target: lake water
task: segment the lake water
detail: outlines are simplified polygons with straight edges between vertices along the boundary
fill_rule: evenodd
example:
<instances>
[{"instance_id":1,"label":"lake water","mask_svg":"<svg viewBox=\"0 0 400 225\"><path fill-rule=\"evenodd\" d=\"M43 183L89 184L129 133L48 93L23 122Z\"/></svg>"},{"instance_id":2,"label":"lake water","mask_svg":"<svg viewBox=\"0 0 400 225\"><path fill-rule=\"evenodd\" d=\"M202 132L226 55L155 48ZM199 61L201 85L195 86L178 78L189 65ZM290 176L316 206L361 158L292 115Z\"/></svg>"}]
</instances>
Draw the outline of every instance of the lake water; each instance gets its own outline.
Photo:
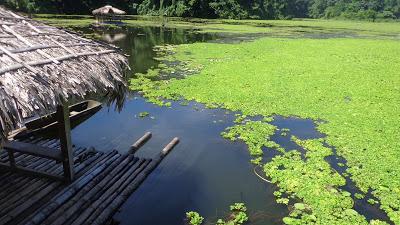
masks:
<instances>
[{"instance_id":1,"label":"lake water","mask_svg":"<svg viewBox=\"0 0 400 225\"><path fill-rule=\"evenodd\" d=\"M173 137L179 137L181 142L128 200L114 218L122 224L146 225L175 225L184 224L185 212L196 211L206 218L206 224L213 224L217 219L226 217L229 213L229 206L236 202L244 202L247 206L251 224L257 225L282 224L282 218L289 213L287 207L276 203L272 192L277 190L276 186L263 181L254 174L254 167L250 162L250 158L246 145L241 142L231 142L221 137L220 133L233 124L235 113L219 109L206 109L203 105L193 102L186 106L173 102L170 108L157 106L150 103L136 93L129 93L121 111L116 111L113 106L105 107L88 120L73 130L72 135L74 144L81 146L92 146L101 151L116 149L126 153L131 145L147 131L153 132L153 137L136 155L153 158ZM150 68L157 66L158 62L153 59L157 54L152 50L156 45L190 43L202 41L219 41L225 38L212 34L200 34L190 30L148 27L142 28L125 27L100 31L85 28L80 31L89 34L95 33L104 40L122 48L125 53L129 55L130 65L133 70L132 75L137 72L145 72ZM324 137L315 128L314 121L276 116L273 124L281 128L290 128L290 133L304 139ZM278 133L271 138L286 149L302 149L290 140L290 136L283 136ZM264 161L270 160L277 153L270 149L265 149ZM150 116L142 118L138 115L142 112L149 112ZM362 208L356 211L362 212Z\"/></svg>"},{"instance_id":2,"label":"lake water","mask_svg":"<svg viewBox=\"0 0 400 225\"><path fill-rule=\"evenodd\" d=\"M153 137L137 154L138 156L153 157L174 137L179 137L181 142L129 199L114 218L122 224L150 224L154 225L169 224L184 224L185 213L192 210L198 212L211 222L228 215L230 205L236 202L244 202L248 208L252 224L281 224L282 217L287 214L287 208L275 202L273 194L277 187L259 179L254 173L246 145L240 142L235 143L222 138L220 134L225 128L233 125L234 114L223 110L213 109L205 109L202 105L191 102L187 107L174 102L171 108L159 107L150 103L135 93L130 93L121 111L115 111L113 107L105 107L88 120L73 130L72 136L74 144L81 146L91 146L103 151L115 149L125 153L131 145L147 131L153 132ZM97 32L104 40L120 47L129 55L130 64L134 72L144 72L148 69L157 65L157 61L153 59L156 55L152 48L157 45L190 43L198 41L209 41L217 39L215 35L196 33L190 30L154 28L126 28ZM139 117L140 112L149 112L150 116L143 118ZM83 32L96 32L85 28Z\"/></svg>"}]
</instances>

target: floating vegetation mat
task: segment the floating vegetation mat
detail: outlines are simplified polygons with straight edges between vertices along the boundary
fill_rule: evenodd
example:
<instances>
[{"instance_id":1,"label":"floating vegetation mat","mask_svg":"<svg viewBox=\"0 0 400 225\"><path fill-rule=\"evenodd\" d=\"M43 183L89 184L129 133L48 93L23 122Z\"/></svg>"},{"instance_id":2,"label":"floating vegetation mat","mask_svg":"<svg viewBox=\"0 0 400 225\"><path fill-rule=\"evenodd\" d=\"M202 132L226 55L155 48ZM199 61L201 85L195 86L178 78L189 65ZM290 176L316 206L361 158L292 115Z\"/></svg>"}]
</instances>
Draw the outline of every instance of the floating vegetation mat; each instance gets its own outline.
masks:
<instances>
[{"instance_id":1,"label":"floating vegetation mat","mask_svg":"<svg viewBox=\"0 0 400 225\"><path fill-rule=\"evenodd\" d=\"M263 151L272 149L279 152L264 165L264 171L268 178L281 189L276 193L278 202L289 205L291 212L283 221L288 224L371 224L400 223L400 143L397 139L400 135L400 60L398 56L400 52L399 41L339 38L327 39L299 39L263 38L251 42L232 44L200 43L175 46L172 51L176 54L167 54L160 58L165 61L181 61L181 65L198 72L183 79L157 80L152 78L153 74L139 74L136 78L131 80L131 89L139 91L151 101L164 106L164 99L178 100L182 98L203 103L212 108L220 107L242 112L243 116L238 116L237 125L226 130L222 135L230 139L244 141L249 147L250 153L254 156L253 163L263 164ZM289 136L302 150L283 148L269 138L276 133L276 128L270 118L274 115L293 116L315 120L318 130L327 137L312 139L302 139L293 135L287 130L280 130L282 136ZM355 197L343 188L347 182L347 178L357 186L357 198L363 198L366 194L371 197L368 202L384 211L390 220L385 221L381 218L368 218L354 207ZM345 159L344 173L337 171L329 162L329 157L335 154L330 146L334 147L337 155ZM246 116L262 115L265 119L261 121L247 121Z\"/></svg>"}]
</instances>

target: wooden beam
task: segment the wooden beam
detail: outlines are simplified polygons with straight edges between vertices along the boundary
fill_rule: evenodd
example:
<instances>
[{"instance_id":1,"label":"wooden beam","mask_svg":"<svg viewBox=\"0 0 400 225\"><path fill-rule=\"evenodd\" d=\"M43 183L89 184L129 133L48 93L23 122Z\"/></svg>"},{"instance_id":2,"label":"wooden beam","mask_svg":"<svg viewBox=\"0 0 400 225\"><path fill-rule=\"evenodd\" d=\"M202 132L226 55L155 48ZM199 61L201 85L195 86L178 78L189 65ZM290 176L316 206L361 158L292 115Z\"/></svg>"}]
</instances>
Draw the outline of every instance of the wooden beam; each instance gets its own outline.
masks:
<instances>
[{"instance_id":1,"label":"wooden beam","mask_svg":"<svg viewBox=\"0 0 400 225\"><path fill-rule=\"evenodd\" d=\"M73 181L74 179L74 167L72 147L71 136L71 129L70 124L69 111L68 107L66 103L61 104L63 105L58 105L57 108L57 112L56 112L59 128L58 126L61 146L61 152L63 159L64 177L65 177L67 181Z\"/></svg>"},{"instance_id":2,"label":"wooden beam","mask_svg":"<svg viewBox=\"0 0 400 225\"><path fill-rule=\"evenodd\" d=\"M14 154L14 151L10 150L8 152L8 157L10 162L10 166L13 167L17 166L16 165Z\"/></svg>"},{"instance_id":3,"label":"wooden beam","mask_svg":"<svg viewBox=\"0 0 400 225\"><path fill-rule=\"evenodd\" d=\"M61 155L59 150L54 149L46 147L43 147L38 145L15 141L11 141L4 144L3 148L9 152L18 152L39 157L51 159L61 161L62 159L62 155Z\"/></svg>"},{"instance_id":4,"label":"wooden beam","mask_svg":"<svg viewBox=\"0 0 400 225\"><path fill-rule=\"evenodd\" d=\"M45 172L38 171L24 167L20 167L16 166L14 167L10 167L9 165L2 163L0 163L0 169L6 171L16 172L31 176L36 177L41 177L59 180L61 181L65 180L63 179L65 178L57 175L50 174Z\"/></svg>"}]
</instances>

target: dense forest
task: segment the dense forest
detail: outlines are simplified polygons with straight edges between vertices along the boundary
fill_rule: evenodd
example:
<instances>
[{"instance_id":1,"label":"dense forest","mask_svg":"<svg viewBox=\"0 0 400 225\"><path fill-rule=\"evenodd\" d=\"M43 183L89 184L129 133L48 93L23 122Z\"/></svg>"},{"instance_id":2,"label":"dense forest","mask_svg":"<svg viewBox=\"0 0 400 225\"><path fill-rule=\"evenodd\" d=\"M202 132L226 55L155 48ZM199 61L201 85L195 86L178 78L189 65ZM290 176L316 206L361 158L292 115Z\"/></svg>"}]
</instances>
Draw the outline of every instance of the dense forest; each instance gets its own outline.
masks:
<instances>
[{"instance_id":1,"label":"dense forest","mask_svg":"<svg viewBox=\"0 0 400 225\"><path fill-rule=\"evenodd\" d=\"M102 6L108 4L121 8L131 14L148 15L158 15L188 17L210 18L253 19L272 19L311 18L340 18L373 20L378 19L396 19L400 18L400 0L0 0L0 3L12 8L30 13L55 13L78 14L88 14L94 9Z\"/></svg>"}]
</instances>

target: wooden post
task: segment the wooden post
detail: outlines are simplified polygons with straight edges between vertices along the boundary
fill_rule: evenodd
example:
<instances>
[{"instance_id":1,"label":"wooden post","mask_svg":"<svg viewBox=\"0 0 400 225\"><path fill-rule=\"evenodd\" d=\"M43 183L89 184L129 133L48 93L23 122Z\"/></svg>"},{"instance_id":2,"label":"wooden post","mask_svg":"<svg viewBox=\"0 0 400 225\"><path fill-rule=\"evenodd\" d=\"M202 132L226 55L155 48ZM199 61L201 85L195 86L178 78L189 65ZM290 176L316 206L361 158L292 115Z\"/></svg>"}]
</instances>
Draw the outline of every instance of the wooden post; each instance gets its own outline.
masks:
<instances>
[{"instance_id":1,"label":"wooden post","mask_svg":"<svg viewBox=\"0 0 400 225\"><path fill-rule=\"evenodd\" d=\"M57 108L57 119L59 126L58 128L59 132L60 142L62 155L63 157L63 162L64 176L67 181L71 181L74 180L74 167L72 147L71 138L71 131L69 114L69 110L67 104L63 103L62 105L58 105Z\"/></svg>"},{"instance_id":2,"label":"wooden post","mask_svg":"<svg viewBox=\"0 0 400 225\"><path fill-rule=\"evenodd\" d=\"M16 164L13 150L8 150L8 157L10 162L10 166L13 168L17 167L16 166Z\"/></svg>"}]
</instances>

